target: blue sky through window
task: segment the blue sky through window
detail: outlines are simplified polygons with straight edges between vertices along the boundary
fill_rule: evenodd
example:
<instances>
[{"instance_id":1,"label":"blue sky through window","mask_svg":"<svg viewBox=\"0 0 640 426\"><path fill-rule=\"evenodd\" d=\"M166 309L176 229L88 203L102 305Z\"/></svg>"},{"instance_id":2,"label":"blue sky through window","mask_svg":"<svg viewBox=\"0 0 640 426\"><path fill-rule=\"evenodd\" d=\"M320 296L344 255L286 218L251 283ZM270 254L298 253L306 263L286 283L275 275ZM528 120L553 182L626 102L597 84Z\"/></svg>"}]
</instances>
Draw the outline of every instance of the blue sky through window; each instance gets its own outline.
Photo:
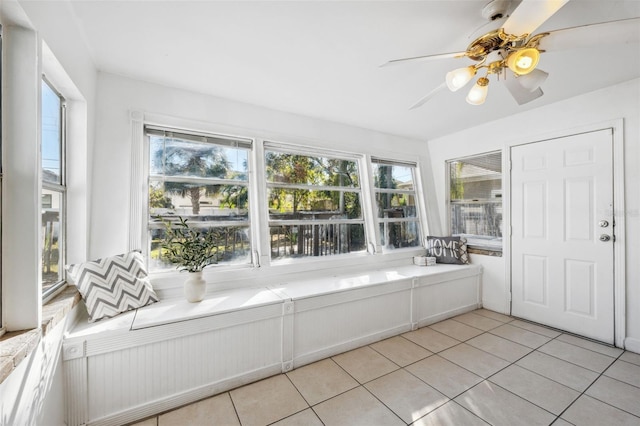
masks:
<instances>
[{"instance_id":1,"label":"blue sky through window","mask_svg":"<svg viewBox=\"0 0 640 426\"><path fill-rule=\"evenodd\" d=\"M61 100L58 94L43 80L42 85L42 132L41 139L43 180L59 183L61 183Z\"/></svg>"}]
</instances>

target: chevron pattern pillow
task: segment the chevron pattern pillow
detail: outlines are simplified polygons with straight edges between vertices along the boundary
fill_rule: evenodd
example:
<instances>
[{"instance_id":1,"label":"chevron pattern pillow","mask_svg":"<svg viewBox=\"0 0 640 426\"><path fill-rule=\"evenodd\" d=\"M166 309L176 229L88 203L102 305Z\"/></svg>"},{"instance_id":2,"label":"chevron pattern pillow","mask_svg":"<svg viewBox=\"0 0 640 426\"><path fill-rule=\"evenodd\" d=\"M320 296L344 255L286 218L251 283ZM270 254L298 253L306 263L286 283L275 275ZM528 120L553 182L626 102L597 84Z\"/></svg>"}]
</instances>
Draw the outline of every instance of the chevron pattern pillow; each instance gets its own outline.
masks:
<instances>
[{"instance_id":1,"label":"chevron pattern pillow","mask_svg":"<svg viewBox=\"0 0 640 426\"><path fill-rule=\"evenodd\" d=\"M137 250L129 253L104 258L84 263L67 266L68 275L76 285L84 300L89 314L89 321L94 322L104 318L113 317L121 313L141 307L159 301L150 283L141 253Z\"/></svg>"}]
</instances>

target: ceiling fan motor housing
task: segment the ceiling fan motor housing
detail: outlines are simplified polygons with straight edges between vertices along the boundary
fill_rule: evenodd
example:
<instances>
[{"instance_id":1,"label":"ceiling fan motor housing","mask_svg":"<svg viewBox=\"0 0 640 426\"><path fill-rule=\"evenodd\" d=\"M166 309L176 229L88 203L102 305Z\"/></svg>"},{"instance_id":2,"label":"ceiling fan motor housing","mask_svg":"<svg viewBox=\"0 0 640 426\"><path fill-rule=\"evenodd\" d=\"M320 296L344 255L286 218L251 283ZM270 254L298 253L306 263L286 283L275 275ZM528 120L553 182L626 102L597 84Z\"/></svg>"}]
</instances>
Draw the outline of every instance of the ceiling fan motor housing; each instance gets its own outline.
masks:
<instances>
[{"instance_id":1,"label":"ceiling fan motor housing","mask_svg":"<svg viewBox=\"0 0 640 426\"><path fill-rule=\"evenodd\" d=\"M494 0L484 6L482 10L482 16L486 19L493 21L503 18L507 15L507 11L511 3L511 0Z\"/></svg>"}]
</instances>

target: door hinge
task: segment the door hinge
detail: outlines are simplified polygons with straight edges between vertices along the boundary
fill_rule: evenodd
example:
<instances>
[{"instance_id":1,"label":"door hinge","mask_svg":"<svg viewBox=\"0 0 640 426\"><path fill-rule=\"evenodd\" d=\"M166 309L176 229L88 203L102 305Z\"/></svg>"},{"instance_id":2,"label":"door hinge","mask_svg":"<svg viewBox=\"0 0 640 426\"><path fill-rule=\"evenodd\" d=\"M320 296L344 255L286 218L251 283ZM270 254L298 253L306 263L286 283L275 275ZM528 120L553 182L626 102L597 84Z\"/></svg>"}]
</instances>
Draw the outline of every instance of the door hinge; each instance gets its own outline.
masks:
<instances>
[{"instance_id":1,"label":"door hinge","mask_svg":"<svg viewBox=\"0 0 640 426\"><path fill-rule=\"evenodd\" d=\"M511 302L512 302L512 294L510 291L508 294L508 301Z\"/></svg>"}]
</instances>

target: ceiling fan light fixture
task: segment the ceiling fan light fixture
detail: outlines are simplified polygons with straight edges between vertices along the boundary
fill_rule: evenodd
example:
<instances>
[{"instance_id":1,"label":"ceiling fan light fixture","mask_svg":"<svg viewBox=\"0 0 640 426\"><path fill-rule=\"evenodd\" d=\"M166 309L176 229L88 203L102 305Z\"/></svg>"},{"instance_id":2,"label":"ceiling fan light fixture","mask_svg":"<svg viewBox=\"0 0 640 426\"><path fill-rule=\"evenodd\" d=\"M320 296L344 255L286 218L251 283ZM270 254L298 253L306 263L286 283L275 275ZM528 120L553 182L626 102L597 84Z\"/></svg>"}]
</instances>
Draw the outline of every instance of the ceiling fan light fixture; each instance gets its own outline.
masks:
<instances>
[{"instance_id":1,"label":"ceiling fan light fixture","mask_svg":"<svg viewBox=\"0 0 640 426\"><path fill-rule=\"evenodd\" d=\"M488 88L489 80L485 77L481 77L472 88L469 92L466 98L467 103L474 105L480 105L484 103L486 99L488 92Z\"/></svg>"},{"instance_id":2,"label":"ceiling fan light fixture","mask_svg":"<svg viewBox=\"0 0 640 426\"><path fill-rule=\"evenodd\" d=\"M509 54L506 60L508 68L518 75L526 75L533 71L536 67L539 61L540 53L536 48L532 48L531 47L514 51Z\"/></svg>"},{"instance_id":3,"label":"ceiling fan light fixture","mask_svg":"<svg viewBox=\"0 0 640 426\"><path fill-rule=\"evenodd\" d=\"M465 86L475 75L477 71L474 66L469 66L462 68L456 69L451 71L446 74L446 84L450 91L454 92Z\"/></svg>"}]
</instances>

